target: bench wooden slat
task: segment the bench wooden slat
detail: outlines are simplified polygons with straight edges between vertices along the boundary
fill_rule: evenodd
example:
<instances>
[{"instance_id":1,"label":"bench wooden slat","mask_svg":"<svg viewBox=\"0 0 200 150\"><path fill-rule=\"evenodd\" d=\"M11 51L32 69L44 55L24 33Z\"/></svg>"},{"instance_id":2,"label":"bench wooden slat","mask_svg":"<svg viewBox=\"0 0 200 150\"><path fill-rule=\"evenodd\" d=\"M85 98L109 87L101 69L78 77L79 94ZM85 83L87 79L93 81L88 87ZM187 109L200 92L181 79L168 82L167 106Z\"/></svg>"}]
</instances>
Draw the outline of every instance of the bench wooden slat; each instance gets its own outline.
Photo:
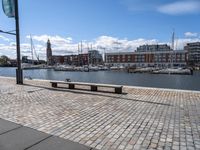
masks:
<instances>
[{"instance_id":1,"label":"bench wooden slat","mask_svg":"<svg viewBox=\"0 0 200 150\"><path fill-rule=\"evenodd\" d=\"M93 83L86 83L76 82L72 82L64 81L66 82L62 81L50 81L50 82L52 85L52 87L57 87L57 84L67 84L69 85L69 89L74 89L75 87L75 85L80 85L89 86L91 87L91 91L97 91L98 87L102 87L113 88L115 89L115 93L121 94L122 92L122 87L124 86L116 85L101 84Z\"/></svg>"},{"instance_id":2,"label":"bench wooden slat","mask_svg":"<svg viewBox=\"0 0 200 150\"><path fill-rule=\"evenodd\" d=\"M113 85L105 84L91 83L87 83L75 82L71 82L57 81L50 81L50 83L66 84L70 84L81 85L85 85L92 86L92 85L101 87L105 87L118 88L122 87L124 86L118 85Z\"/></svg>"}]
</instances>

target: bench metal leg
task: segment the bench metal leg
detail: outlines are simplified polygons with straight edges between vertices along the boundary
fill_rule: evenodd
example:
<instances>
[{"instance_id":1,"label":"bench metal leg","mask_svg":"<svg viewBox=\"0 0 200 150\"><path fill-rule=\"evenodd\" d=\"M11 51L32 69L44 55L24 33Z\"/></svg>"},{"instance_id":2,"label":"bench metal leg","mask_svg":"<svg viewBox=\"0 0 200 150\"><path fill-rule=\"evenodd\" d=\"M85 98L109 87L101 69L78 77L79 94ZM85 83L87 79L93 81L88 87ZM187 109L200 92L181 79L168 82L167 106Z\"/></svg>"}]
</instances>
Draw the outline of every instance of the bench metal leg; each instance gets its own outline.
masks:
<instances>
[{"instance_id":1,"label":"bench metal leg","mask_svg":"<svg viewBox=\"0 0 200 150\"><path fill-rule=\"evenodd\" d=\"M120 94L122 94L122 88L115 88L115 93Z\"/></svg>"},{"instance_id":2,"label":"bench metal leg","mask_svg":"<svg viewBox=\"0 0 200 150\"><path fill-rule=\"evenodd\" d=\"M74 89L75 87L75 85L73 84L69 84L69 89Z\"/></svg>"},{"instance_id":3,"label":"bench metal leg","mask_svg":"<svg viewBox=\"0 0 200 150\"><path fill-rule=\"evenodd\" d=\"M91 86L91 91L97 91L97 86Z\"/></svg>"},{"instance_id":4,"label":"bench metal leg","mask_svg":"<svg viewBox=\"0 0 200 150\"><path fill-rule=\"evenodd\" d=\"M56 88L57 87L57 83L52 83L52 87Z\"/></svg>"}]
</instances>

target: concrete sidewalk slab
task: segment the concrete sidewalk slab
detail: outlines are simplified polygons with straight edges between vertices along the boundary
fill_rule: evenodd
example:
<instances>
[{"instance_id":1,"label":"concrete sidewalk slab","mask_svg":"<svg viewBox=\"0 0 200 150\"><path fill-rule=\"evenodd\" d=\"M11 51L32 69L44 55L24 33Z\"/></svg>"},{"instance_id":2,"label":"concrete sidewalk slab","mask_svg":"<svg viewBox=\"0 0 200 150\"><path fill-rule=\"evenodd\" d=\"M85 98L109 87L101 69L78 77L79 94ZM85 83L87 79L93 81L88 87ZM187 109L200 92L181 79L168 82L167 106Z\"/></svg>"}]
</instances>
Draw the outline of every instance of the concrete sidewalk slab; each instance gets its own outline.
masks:
<instances>
[{"instance_id":1,"label":"concrete sidewalk slab","mask_svg":"<svg viewBox=\"0 0 200 150\"><path fill-rule=\"evenodd\" d=\"M53 136L55 137L51 137L30 148L26 150L94 150L90 148L80 144L72 142L68 140L67 140L57 137Z\"/></svg>"},{"instance_id":2,"label":"concrete sidewalk slab","mask_svg":"<svg viewBox=\"0 0 200 150\"><path fill-rule=\"evenodd\" d=\"M37 130L22 126L12 122L1 119L0 120L0 150L92 150L92 148L67 140L48 134L38 131Z\"/></svg>"},{"instance_id":3,"label":"concrete sidewalk slab","mask_svg":"<svg viewBox=\"0 0 200 150\"><path fill-rule=\"evenodd\" d=\"M0 120L0 135L14 129L16 129L22 126L17 124L1 119Z\"/></svg>"},{"instance_id":4,"label":"concrete sidewalk slab","mask_svg":"<svg viewBox=\"0 0 200 150\"><path fill-rule=\"evenodd\" d=\"M0 150L23 150L43 140L48 137L49 137L49 135L32 129L26 127L23 127L16 129L1 135L0 136Z\"/></svg>"}]
</instances>

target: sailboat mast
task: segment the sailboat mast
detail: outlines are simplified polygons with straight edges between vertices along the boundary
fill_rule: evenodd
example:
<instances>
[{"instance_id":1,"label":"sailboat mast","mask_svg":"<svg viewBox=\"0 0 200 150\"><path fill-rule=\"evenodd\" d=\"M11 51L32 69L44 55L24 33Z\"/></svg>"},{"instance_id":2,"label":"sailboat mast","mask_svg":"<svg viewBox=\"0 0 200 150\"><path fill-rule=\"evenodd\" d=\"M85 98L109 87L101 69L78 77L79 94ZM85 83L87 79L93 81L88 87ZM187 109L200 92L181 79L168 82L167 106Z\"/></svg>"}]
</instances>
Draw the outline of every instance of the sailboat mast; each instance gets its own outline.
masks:
<instances>
[{"instance_id":1,"label":"sailboat mast","mask_svg":"<svg viewBox=\"0 0 200 150\"><path fill-rule=\"evenodd\" d=\"M175 34L173 30L172 39L172 50L174 50L174 46Z\"/></svg>"},{"instance_id":2,"label":"sailboat mast","mask_svg":"<svg viewBox=\"0 0 200 150\"><path fill-rule=\"evenodd\" d=\"M30 35L31 48L31 54L32 60L32 64L34 64L33 49L33 45L32 36Z\"/></svg>"},{"instance_id":3,"label":"sailboat mast","mask_svg":"<svg viewBox=\"0 0 200 150\"><path fill-rule=\"evenodd\" d=\"M83 48L82 41L81 42L81 56L80 54L81 58L81 67L83 65L82 52L83 51L82 48Z\"/></svg>"},{"instance_id":4,"label":"sailboat mast","mask_svg":"<svg viewBox=\"0 0 200 150\"><path fill-rule=\"evenodd\" d=\"M88 58L88 67L89 65L89 44L87 44L88 49L88 53L87 58L88 56L87 60Z\"/></svg>"},{"instance_id":5,"label":"sailboat mast","mask_svg":"<svg viewBox=\"0 0 200 150\"><path fill-rule=\"evenodd\" d=\"M173 59L174 47L175 33L173 29L172 38L172 46L171 59L171 69L173 66Z\"/></svg>"},{"instance_id":6,"label":"sailboat mast","mask_svg":"<svg viewBox=\"0 0 200 150\"><path fill-rule=\"evenodd\" d=\"M79 43L78 44L78 66L80 66L80 55L79 54L80 50Z\"/></svg>"}]
</instances>

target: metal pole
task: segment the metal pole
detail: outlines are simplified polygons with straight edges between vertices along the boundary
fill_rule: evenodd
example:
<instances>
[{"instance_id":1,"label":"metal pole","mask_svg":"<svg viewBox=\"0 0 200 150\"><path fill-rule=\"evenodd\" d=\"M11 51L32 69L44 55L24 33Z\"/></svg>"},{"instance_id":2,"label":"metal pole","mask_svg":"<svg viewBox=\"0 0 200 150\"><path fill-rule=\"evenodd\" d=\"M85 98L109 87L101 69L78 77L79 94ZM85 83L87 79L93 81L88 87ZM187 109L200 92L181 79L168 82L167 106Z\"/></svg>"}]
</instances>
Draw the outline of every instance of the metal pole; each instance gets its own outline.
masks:
<instances>
[{"instance_id":1,"label":"metal pole","mask_svg":"<svg viewBox=\"0 0 200 150\"><path fill-rule=\"evenodd\" d=\"M17 57L17 62L16 77L16 83L19 84L23 84L23 73L21 68L21 64L20 49L20 40L19 25L19 21L18 6L18 0L15 0L15 13L16 29L16 41Z\"/></svg>"},{"instance_id":2,"label":"metal pole","mask_svg":"<svg viewBox=\"0 0 200 150\"><path fill-rule=\"evenodd\" d=\"M0 33L8 34L13 35L17 35L14 33L8 32L0 30Z\"/></svg>"}]
</instances>

